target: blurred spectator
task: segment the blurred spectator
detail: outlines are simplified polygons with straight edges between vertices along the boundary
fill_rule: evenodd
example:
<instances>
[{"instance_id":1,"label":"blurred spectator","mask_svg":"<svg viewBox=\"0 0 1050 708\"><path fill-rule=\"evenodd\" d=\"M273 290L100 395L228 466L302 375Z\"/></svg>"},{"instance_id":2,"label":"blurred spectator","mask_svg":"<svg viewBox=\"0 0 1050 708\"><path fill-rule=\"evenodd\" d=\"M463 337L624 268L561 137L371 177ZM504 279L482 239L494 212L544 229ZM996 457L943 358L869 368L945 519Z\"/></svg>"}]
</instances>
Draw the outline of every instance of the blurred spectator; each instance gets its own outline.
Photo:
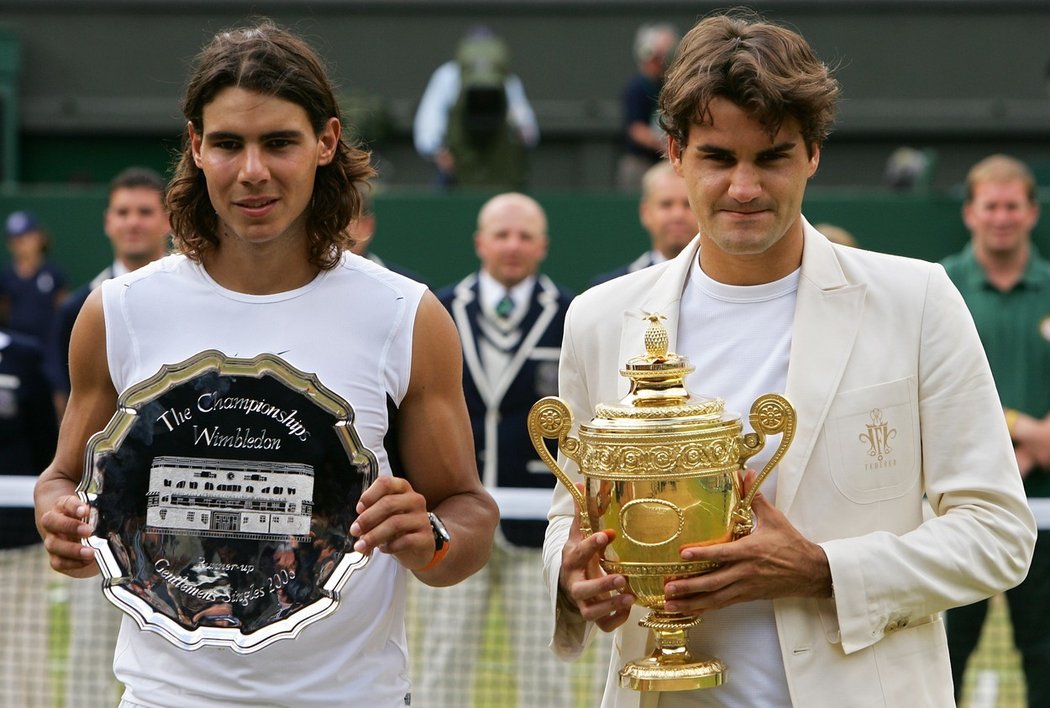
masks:
<instances>
[{"instance_id":1,"label":"blurred spectator","mask_svg":"<svg viewBox=\"0 0 1050 708\"><path fill-rule=\"evenodd\" d=\"M510 59L507 45L487 27L479 26L471 29L458 45L455 59L442 64L432 75L423 94L414 119L414 139L417 152L426 159L434 161L438 171L438 183L443 187L491 187L509 189L523 189L526 175L526 148L535 147L540 137L534 113L527 99L521 80L509 71Z\"/></svg>"},{"instance_id":2,"label":"blurred spectator","mask_svg":"<svg viewBox=\"0 0 1050 708\"><path fill-rule=\"evenodd\" d=\"M885 179L887 184L896 191L903 192L927 192L932 186L932 181L935 164L935 153L931 150L921 150L904 146L893 151L887 161L885 169Z\"/></svg>"},{"instance_id":3,"label":"blurred spectator","mask_svg":"<svg viewBox=\"0 0 1050 708\"><path fill-rule=\"evenodd\" d=\"M596 277L590 282L592 286L673 258L679 254L698 232L697 220L690 206L687 187L683 178L678 175L668 161L662 161L648 169L641 180L642 194L639 209L639 216L641 223L650 236L650 249L630 263Z\"/></svg>"},{"instance_id":4,"label":"blurred spectator","mask_svg":"<svg viewBox=\"0 0 1050 708\"><path fill-rule=\"evenodd\" d=\"M395 132L395 122L388 97L361 90L343 92L337 97L342 115L342 129L349 143L366 147L372 154L372 165L381 166L381 180L388 182L394 180L396 175L396 166L387 158L386 153Z\"/></svg>"},{"instance_id":5,"label":"blurred spectator","mask_svg":"<svg viewBox=\"0 0 1050 708\"><path fill-rule=\"evenodd\" d=\"M989 362L1015 448L1019 468L1028 497L1050 497L1050 461L1038 453L1039 441L1050 442L1050 435L1034 433L1036 419L1045 419L1050 409L1050 263L1043 259L1030 239L1039 217L1035 180L1027 165L1006 155L993 155L976 164L968 173L963 218L972 240L961 252L944 260L945 270L963 296L975 322ZM1031 568L1023 583L1005 592L1012 622L1014 643L1022 656L1029 706L1050 706L1050 616L1045 609L1050 596L1050 530L1039 529ZM947 636L957 702L962 697L963 679L968 659L978 643L987 610L987 600L947 611Z\"/></svg>"},{"instance_id":6,"label":"blurred spectator","mask_svg":"<svg viewBox=\"0 0 1050 708\"><path fill-rule=\"evenodd\" d=\"M498 499L530 490L550 490L556 480L534 451L525 422L531 406L543 396L555 394L563 325L571 295L538 270L548 251L547 219L541 206L525 194L511 193L494 197L480 209L474 241L481 268L437 295L453 316L464 352L463 385L472 425L479 470L485 485ZM489 565L454 588L417 587L426 655L420 661L416 697L425 708L445 708L488 704L492 697L472 696L477 655L492 603L501 598L503 619L514 658L518 705L548 708L567 704L566 695L571 695L570 668L547 649L547 638L539 628L547 600L543 592L541 547L546 526L545 509L531 519L503 519Z\"/></svg>"},{"instance_id":7,"label":"blurred spectator","mask_svg":"<svg viewBox=\"0 0 1050 708\"><path fill-rule=\"evenodd\" d=\"M839 226L828 223L819 223L814 226L815 229L826 237L830 242L850 247L857 247L857 242L855 237L847 230Z\"/></svg>"},{"instance_id":8,"label":"blurred spectator","mask_svg":"<svg viewBox=\"0 0 1050 708\"><path fill-rule=\"evenodd\" d=\"M419 282L426 284L420 275L399 265L388 262L371 251L371 245L374 239L376 224L373 198L370 190L366 189L359 190L362 205L359 217L350 224L350 232L354 240L354 244L350 249L353 253L366 258L381 266Z\"/></svg>"},{"instance_id":9,"label":"blurred spectator","mask_svg":"<svg viewBox=\"0 0 1050 708\"><path fill-rule=\"evenodd\" d=\"M0 705L24 708L53 708L51 668L48 657L49 623L48 584L52 576L48 559L35 526L32 506L9 507L4 499L0 507L0 615ZM42 369L42 353L38 344L28 336L6 329L0 321L0 475L34 477L47 466L54 452L57 436L57 424L49 390Z\"/></svg>"},{"instance_id":10,"label":"blurred spectator","mask_svg":"<svg viewBox=\"0 0 1050 708\"><path fill-rule=\"evenodd\" d=\"M170 228L164 197L166 183L162 176L148 167L128 167L111 180L103 229L112 246L114 261L90 282L75 290L59 308L48 349L48 374L54 388L55 404L61 418L69 393L69 345L73 325L90 292L106 280L143 267L167 254ZM118 702L122 688L113 675L112 660L122 613L101 593L97 582L74 582L70 588L70 628L69 669L66 675L66 708L105 708Z\"/></svg>"},{"instance_id":11,"label":"blurred spectator","mask_svg":"<svg viewBox=\"0 0 1050 708\"><path fill-rule=\"evenodd\" d=\"M622 190L637 191L646 170L663 158L666 147L666 138L656 121L657 97L663 82L664 74L676 47L679 37L677 30L671 24L644 24L638 28L634 42L634 53L637 69L622 93L624 144L625 153L619 159L617 170L617 186Z\"/></svg>"},{"instance_id":12,"label":"blurred spectator","mask_svg":"<svg viewBox=\"0 0 1050 708\"><path fill-rule=\"evenodd\" d=\"M49 335L55 311L66 295L66 278L62 270L47 259L48 237L35 214L28 211L15 211L8 216L5 226L8 249L11 255L11 262L0 271L0 310L6 311L8 327L13 330L33 337L41 347L45 344Z\"/></svg>"},{"instance_id":13,"label":"blurred spectator","mask_svg":"<svg viewBox=\"0 0 1050 708\"><path fill-rule=\"evenodd\" d=\"M61 418L70 389L68 366L69 343L74 322L89 294L104 281L137 269L167 254L170 227L164 201L165 179L155 171L145 167L130 167L118 174L109 184L108 204L104 214L104 231L112 246L114 261L91 281L76 290L60 305L48 340L47 363L48 375L55 393L57 409Z\"/></svg>"}]
</instances>

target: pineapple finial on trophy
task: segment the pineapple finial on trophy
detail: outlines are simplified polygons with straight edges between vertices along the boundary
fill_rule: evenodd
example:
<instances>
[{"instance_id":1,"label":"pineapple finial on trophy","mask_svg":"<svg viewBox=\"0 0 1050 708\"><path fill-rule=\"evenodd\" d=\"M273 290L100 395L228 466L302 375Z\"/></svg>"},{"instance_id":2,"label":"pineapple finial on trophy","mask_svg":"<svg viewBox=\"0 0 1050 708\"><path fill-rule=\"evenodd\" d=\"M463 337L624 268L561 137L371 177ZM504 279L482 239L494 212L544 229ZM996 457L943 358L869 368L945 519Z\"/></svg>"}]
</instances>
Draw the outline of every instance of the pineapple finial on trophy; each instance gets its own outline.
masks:
<instances>
[{"instance_id":1,"label":"pineapple finial on trophy","mask_svg":"<svg viewBox=\"0 0 1050 708\"><path fill-rule=\"evenodd\" d=\"M647 354L650 360L658 362L666 359L669 351L669 335L662 322L667 317L658 313L646 313L645 319L651 322L644 335L644 342Z\"/></svg>"}]
</instances>

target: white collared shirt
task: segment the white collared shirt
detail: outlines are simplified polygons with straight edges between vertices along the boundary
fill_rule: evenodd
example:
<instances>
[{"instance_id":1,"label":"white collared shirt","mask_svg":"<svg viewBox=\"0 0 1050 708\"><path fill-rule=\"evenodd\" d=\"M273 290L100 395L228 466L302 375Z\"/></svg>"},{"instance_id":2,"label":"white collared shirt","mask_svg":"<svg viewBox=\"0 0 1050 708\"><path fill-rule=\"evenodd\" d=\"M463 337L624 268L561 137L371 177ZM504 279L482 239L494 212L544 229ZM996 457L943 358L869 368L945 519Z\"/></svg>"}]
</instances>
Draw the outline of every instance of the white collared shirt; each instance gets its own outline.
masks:
<instances>
[{"instance_id":1,"label":"white collared shirt","mask_svg":"<svg viewBox=\"0 0 1050 708\"><path fill-rule=\"evenodd\" d=\"M496 307L505 295L509 294L514 303L514 308L507 320L516 323L528 309L529 298L536 283L536 275L530 276L511 288L507 288L486 271L482 269L479 274L479 292L480 306L485 313L491 316L496 316Z\"/></svg>"},{"instance_id":2,"label":"white collared shirt","mask_svg":"<svg viewBox=\"0 0 1050 708\"><path fill-rule=\"evenodd\" d=\"M479 272L479 303L483 315L478 324L481 334L478 344L479 353L482 365L490 384L496 386L510 360L512 353L521 341L520 324L528 311L530 295L536 283L536 276L531 276L509 289L497 281L483 269ZM514 302L514 307L509 316L501 317L496 314L496 306L508 294Z\"/></svg>"}]
</instances>

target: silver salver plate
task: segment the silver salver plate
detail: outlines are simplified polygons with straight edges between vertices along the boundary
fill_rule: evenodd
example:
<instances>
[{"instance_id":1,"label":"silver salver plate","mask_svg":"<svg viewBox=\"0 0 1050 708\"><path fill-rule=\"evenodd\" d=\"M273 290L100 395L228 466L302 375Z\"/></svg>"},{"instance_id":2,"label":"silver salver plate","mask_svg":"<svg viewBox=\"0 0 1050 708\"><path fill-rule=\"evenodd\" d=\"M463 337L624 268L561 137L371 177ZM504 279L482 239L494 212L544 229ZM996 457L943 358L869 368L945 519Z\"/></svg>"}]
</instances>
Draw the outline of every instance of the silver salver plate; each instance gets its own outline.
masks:
<instances>
[{"instance_id":1,"label":"silver salver plate","mask_svg":"<svg viewBox=\"0 0 1050 708\"><path fill-rule=\"evenodd\" d=\"M95 533L84 542L95 550L107 598L134 619L142 630L156 632L184 650L217 645L245 654L298 634L304 627L333 613L340 602L340 591L352 573L366 565L368 557L353 550L355 539L350 533L360 495L378 476L376 456L360 443L349 404L309 375L271 354L238 360L211 349L170 366L124 392L107 427L91 437L85 453L85 470L77 494L90 504Z\"/></svg>"}]
</instances>

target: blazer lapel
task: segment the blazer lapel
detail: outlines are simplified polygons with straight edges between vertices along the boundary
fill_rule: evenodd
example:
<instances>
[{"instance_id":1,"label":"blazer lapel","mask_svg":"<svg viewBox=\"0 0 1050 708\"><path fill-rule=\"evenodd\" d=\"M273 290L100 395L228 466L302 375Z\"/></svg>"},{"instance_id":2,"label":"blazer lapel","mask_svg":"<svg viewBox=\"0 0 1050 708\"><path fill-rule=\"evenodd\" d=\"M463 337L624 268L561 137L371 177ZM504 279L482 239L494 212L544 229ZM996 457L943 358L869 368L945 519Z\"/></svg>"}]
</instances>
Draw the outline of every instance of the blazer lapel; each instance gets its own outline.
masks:
<instances>
[{"instance_id":1,"label":"blazer lapel","mask_svg":"<svg viewBox=\"0 0 1050 708\"><path fill-rule=\"evenodd\" d=\"M481 360L478 344L479 340L478 322L481 315L478 279L476 272L465 278L456 285L451 306L453 318L459 334L463 351L464 362L483 402L490 406L493 398L491 388Z\"/></svg>"},{"instance_id":2,"label":"blazer lapel","mask_svg":"<svg viewBox=\"0 0 1050 708\"><path fill-rule=\"evenodd\" d=\"M846 280L833 247L825 237L804 222L805 240L785 395L797 412L797 425L794 441L778 467L777 507L786 512L790 507L850 357L860 325L867 287L863 284L850 284Z\"/></svg>"}]
</instances>

